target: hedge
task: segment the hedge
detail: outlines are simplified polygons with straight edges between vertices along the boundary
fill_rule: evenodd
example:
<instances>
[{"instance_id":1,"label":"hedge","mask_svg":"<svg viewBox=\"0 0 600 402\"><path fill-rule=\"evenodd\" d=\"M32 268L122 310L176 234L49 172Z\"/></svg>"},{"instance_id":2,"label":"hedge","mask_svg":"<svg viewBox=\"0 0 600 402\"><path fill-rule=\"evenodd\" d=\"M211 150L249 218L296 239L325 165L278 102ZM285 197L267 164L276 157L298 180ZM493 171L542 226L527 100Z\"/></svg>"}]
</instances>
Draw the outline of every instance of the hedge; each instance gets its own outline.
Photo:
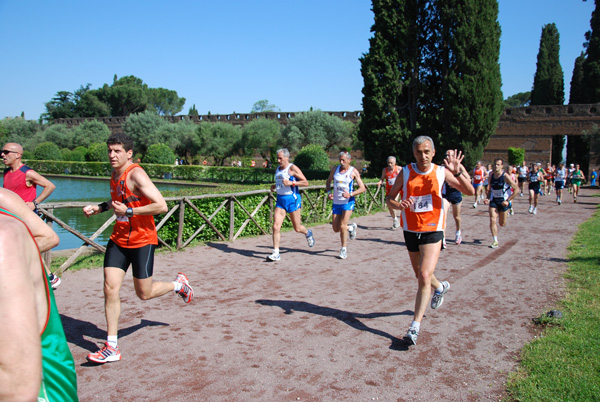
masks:
<instances>
[{"instance_id":1,"label":"hedge","mask_svg":"<svg viewBox=\"0 0 600 402\"><path fill-rule=\"evenodd\" d=\"M139 163L151 178L171 178L179 180L246 183L250 184L273 183L275 169L257 168L247 168L216 166L182 165L164 165ZM50 161L40 160L27 160L26 164L33 169L42 174L69 174L85 176L111 176L112 166L107 162ZM307 180L327 180L330 171L320 171L308 170L303 172Z\"/></svg>"}]
</instances>

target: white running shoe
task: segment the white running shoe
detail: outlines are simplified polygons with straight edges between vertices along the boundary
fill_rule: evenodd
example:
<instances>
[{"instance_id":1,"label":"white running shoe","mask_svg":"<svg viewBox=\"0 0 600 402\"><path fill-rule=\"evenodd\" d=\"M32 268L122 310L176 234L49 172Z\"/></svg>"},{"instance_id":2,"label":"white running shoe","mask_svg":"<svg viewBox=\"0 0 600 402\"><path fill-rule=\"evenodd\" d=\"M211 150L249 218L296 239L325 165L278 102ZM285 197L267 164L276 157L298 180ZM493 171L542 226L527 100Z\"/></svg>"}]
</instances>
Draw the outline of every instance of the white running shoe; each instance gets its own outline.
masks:
<instances>
[{"instance_id":1,"label":"white running shoe","mask_svg":"<svg viewBox=\"0 0 600 402\"><path fill-rule=\"evenodd\" d=\"M400 226L399 218L397 217L396 216L393 220L393 222L392 229L394 230L399 228Z\"/></svg>"},{"instance_id":2,"label":"white running shoe","mask_svg":"<svg viewBox=\"0 0 600 402\"><path fill-rule=\"evenodd\" d=\"M457 236L456 234L455 244L459 245L460 244L462 243L462 237L459 233Z\"/></svg>"},{"instance_id":3,"label":"white running shoe","mask_svg":"<svg viewBox=\"0 0 600 402\"><path fill-rule=\"evenodd\" d=\"M448 291L450 287L450 286L449 282L445 281L441 281L441 282L443 289L441 293L438 293L436 289L432 297L431 303L431 307L432 309L436 309L440 307L443 303L443 300L444 296Z\"/></svg>"},{"instance_id":4,"label":"white running shoe","mask_svg":"<svg viewBox=\"0 0 600 402\"><path fill-rule=\"evenodd\" d=\"M537 207L534 207L533 211L532 212L534 215L537 214Z\"/></svg>"},{"instance_id":5,"label":"white running shoe","mask_svg":"<svg viewBox=\"0 0 600 402\"><path fill-rule=\"evenodd\" d=\"M341 249L341 250L338 256L339 259L346 259L347 257L347 251L345 249Z\"/></svg>"},{"instance_id":6,"label":"white running shoe","mask_svg":"<svg viewBox=\"0 0 600 402\"><path fill-rule=\"evenodd\" d=\"M534 209L533 205L530 205L528 211L531 215L533 212L533 207Z\"/></svg>"},{"instance_id":7,"label":"white running shoe","mask_svg":"<svg viewBox=\"0 0 600 402\"><path fill-rule=\"evenodd\" d=\"M350 240L354 240L356 238L357 224L355 223L353 223L348 226L352 227L352 230L349 229L349 236Z\"/></svg>"},{"instance_id":8,"label":"white running shoe","mask_svg":"<svg viewBox=\"0 0 600 402\"><path fill-rule=\"evenodd\" d=\"M315 241L312 230L309 229L307 234L306 237L308 244L309 247L313 247L315 243Z\"/></svg>"},{"instance_id":9,"label":"white running shoe","mask_svg":"<svg viewBox=\"0 0 600 402\"><path fill-rule=\"evenodd\" d=\"M280 254L278 253L273 252L272 254L267 257L268 260L273 261L279 261L280 259Z\"/></svg>"}]
</instances>

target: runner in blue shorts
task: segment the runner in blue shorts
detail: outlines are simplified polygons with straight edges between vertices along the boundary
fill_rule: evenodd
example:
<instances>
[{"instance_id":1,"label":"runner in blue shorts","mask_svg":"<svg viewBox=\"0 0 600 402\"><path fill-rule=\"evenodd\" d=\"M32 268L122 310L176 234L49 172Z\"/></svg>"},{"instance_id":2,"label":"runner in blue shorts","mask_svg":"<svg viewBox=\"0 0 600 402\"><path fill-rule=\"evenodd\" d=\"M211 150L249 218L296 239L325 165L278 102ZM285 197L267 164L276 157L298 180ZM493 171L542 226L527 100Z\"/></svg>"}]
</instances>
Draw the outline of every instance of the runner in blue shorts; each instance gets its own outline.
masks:
<instances>
[{"instance_id":1,"label":"runner in blue shorts","mask_svg":"<svg viewBox=\"0 0 600 402\"><path fill-rule=\"evenodd\" d=\"M340 165L332 169L326 183L326 190L329 194L329 199L333 201L333 215L332 228L335 233L340 233L341 245L341 250L338 258L343 259L347 259L347 251L346 247L348 234L352 240L356 237L357 223L348 224L351 215L355 205L355 200L354 196L364 192L366 189L362 181L358 170L350 165L351 155L346 152L340 152L339 157ZM354 191L354 180L358 185L358 189ZM333 194L330 190L333 181Z\"/></svg>"},{"instance_id":2,"label":"runner in blue shorts","mask_svg":"<svg viewBox=\"0 0 600 402\"><path fill-rule=\"evenodd\" d=\"M312 231L307 229L301 222L301 196L298 191L299 186L304 187L308 187L308 181L297 166L289 162L289 151L284 148L277 150L277 161L279 164L275 172L275 184L271 186L271 191L276 191L277 195L276 205L274 214L273 233L273 253L266 258L271 261L279 261L280 257L279 248L281 227L287 213L289 215L295 231L304 234L307 240L309 247L313 246L315 242Z\"/></svg>"}]
</instances>

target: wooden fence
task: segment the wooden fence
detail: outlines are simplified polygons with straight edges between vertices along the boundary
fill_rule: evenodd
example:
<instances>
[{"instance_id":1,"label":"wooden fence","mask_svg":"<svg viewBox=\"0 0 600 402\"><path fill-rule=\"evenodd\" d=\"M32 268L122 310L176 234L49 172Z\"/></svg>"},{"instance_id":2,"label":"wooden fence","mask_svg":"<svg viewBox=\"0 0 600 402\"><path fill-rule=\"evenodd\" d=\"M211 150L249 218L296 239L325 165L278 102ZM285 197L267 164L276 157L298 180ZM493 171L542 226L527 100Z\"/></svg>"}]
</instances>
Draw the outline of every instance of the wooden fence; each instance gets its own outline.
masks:
<instances>
[{"instance_id":1,"label":"wooden fence","mask_svg":"<svg viewBox=\"0 0 600 402\"><path fill-rule=\"evenodd\" d=\"M222 241L235 241L249 225L253 225L258 233L266 235L271 233L275 200L275 194L268 190L257 190L239 193L219 194L177 197L165 197L170 208L167 213L156 217L158 222L156 226L159 233L159 244L171 250L178 250L186 247L203 232L208 230L213 237ZM82 253L91 247L104 254L106 248L94 240L115 222L115 214L107 215L107 219L93 234L88 237L58 218L54 214L54 209L69 208L81 209L90 202L60 202L40 204L38 208L46 221L52 228L55 223L82 240L83 245L79 248L55 271L60 274L69 268ZM314 222L330 219L331 215L331 204L325 192L325 185L307 187L299 189L302 196L304 222ZM381 188L374 183L365 183L367 191L357 196L355 211L360 214L368 214L374 209L379 209L383 207L385 202L385 195ZM194 233L184 238L185 217L187 212L198 215L202 224L192 228ZM161 236L160 230L166 223L176 221L177 233L175 241L165 241ZM228 208L229 224L226 231L217 227L213 220L224 208ZM193 201L210 199L220 201L219 206L208 212L202 212ZM256 219L256 215L261 209L265 208L267 203L269 211L268 227ZM251 208L244 206L241 199L252 196L257 198ZM51 252L46 252L44 257L46 265L51 267ZM244 217L243 222L236 227L236 211Z\"/></svg>"}]
</instances>

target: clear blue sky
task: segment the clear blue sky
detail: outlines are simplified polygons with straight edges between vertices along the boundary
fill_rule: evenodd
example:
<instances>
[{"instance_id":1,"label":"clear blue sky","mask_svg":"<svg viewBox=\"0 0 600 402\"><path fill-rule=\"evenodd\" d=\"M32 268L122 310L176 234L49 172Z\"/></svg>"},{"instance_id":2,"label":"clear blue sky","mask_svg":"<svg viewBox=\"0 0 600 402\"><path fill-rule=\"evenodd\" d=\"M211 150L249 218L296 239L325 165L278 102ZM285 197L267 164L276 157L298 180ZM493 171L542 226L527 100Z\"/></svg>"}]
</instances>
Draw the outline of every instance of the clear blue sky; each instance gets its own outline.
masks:
<instances>
[{"instance_id":1,"label":"clear blue sky","mask_svg":"<svg viewBox=\"0 0 600 402\"><path fill-rule=\"evenodd\" d=\"M248 113L257 100L267 99L284 111L304 111L312 107L327 111L353 111L362 109L362 80L358 58L368 50L373 16L369 0L236 1L232 0L204 1L105 0L101 1L73 0L0 0L0 41L2 52L0 67L0 118L18 116L24 111L27 119L37 119L45 110L44 104L60 90L73 91L89 82L94 89L113 81L113 76L136 75L151 87L162 87L176 91L187 100L181 114L186 114L194 103L200 114ZM589 29L594 0L500 0L500 23L503 29L500 59L504 97L531 90L542 27L546 24L556 22L560 36L561 63L564 73L567 100L574 61L583 49L584 33Z\"/></svg>"}]
</instances>

